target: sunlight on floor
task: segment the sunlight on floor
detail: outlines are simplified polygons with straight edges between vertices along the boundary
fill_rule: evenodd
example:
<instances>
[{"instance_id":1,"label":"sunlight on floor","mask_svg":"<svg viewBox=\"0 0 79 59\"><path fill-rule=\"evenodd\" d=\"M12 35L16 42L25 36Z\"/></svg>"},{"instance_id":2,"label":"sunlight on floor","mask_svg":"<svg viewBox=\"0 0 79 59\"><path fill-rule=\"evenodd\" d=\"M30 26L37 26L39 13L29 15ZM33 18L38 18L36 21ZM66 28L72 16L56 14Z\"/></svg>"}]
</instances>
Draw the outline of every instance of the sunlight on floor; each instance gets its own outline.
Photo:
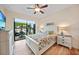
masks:
<instances>
[{"instance_id":1,"label":"sunlight on floor","mask_svg":"<svg viewBox=\"0 0 79 59\"><path fill-rule=\"evenodd\" d=\"M15 41L15 55L33 55L33 52L30 50L26 44L26 41L24 40L18 40L20 41Z\"/></svg>"}]
</instances>

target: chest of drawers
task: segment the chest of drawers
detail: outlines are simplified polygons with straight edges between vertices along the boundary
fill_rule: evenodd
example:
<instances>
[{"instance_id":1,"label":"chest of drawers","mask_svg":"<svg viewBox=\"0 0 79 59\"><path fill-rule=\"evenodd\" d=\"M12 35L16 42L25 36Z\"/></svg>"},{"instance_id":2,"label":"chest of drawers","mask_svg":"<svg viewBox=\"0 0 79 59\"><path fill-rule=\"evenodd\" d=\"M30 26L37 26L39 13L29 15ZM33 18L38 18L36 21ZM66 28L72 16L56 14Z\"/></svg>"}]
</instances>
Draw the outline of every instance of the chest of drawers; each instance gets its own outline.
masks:
<instances>
[{"instance_id":1,"label":"chest of drawers","mask_svg":"<svg viewBox=\"0 0 79 59\"><path fill-rule=\"evenodd\" d=\"M63 35L58 35L57 40L57 44L59 44L67 47L71 49L72 47L72 36L70 35L65 35L61 36Z\"/></svg>"}]
</instances>

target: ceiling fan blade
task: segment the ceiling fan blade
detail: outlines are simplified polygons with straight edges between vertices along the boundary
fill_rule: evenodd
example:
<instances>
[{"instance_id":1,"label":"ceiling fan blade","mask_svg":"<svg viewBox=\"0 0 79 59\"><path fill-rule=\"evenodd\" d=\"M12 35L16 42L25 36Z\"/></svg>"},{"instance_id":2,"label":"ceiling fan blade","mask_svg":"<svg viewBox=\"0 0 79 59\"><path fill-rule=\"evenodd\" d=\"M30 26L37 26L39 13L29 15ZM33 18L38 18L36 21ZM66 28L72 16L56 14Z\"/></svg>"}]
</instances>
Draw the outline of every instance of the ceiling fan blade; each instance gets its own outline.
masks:
<instances>
[{"instance_id":1,"label":"ceiling fan blade","mask_svg":"<svg viewBox=\"0 0 79 59\"><path fill-rule=\"evenodd\" d=\"M39 4L36 4L38 8L39 6L40 8Z\"/></svg>"},{"instance_id":2,"label":"ceiling fan blade","mask_svg":"<svg viewBox=\"0 0 79 59\"><path fill-rule=\"evenodd\" d=\"M27 7L27 9L34 9L36 8Z\"/></svg>"},{"instance_id":3,"label":"ceiling fan blade","mask_svg":"<svg viewBox=\"0 0 79 59\"><path fill-rule=\"evenodd\" d=\"M44 14L44 12L40 10L41 13Z\"/></svg>"},{"instance_id":4,"label":"ceiling fan blade","mask_svg":"<svg viewBox=\"0 0 79 59\"><path fill-rule=\"evenodd\" d=\"M36 11L33 13L36 14Z\"/></svg>"},{"instance_id":5,"label":"ceiling fan blade","mask_svg":"<svg viewBox=\"0 0 79 59\"><path fill-rule=\"evenodd\" d=\"M47 5L43 5L45 6L41 6L40 8L45 8L49 6Z\"/></svg>"},{"instance_id":6,"label":"ceiling fan blade","mask_svg":"<svg viewBox=\"0 0 79 59\"><path fill-rule=\"evenodd\" d=\"M39 4L35 4L35 8L39 7L38 8L40 7Z\"/></svg>"}]
</instances>

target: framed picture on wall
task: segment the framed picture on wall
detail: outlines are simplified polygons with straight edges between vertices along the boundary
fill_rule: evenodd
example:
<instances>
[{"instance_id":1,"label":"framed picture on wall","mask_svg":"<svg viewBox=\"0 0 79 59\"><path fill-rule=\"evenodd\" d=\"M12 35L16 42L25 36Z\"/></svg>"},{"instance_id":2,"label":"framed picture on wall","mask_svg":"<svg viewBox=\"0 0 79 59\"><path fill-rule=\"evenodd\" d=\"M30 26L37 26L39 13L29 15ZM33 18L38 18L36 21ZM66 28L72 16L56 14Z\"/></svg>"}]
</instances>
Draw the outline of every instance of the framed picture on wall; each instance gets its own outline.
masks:
<instances>
[{"instance_id":1,"label":"framed picture on wall","mask_svg":"<svg viewBox=\"0 0 79 59\"><path fill-rule=\"evenodd\" d=\"M0 30L4 30L5 28L6 20L6 18L0 9Z\"/></svg>"},{"instance_id":2,"label":"framed picture on wall","mask_svg":"<svg viewBox=\"0 0 79 59\"><path fill-rule=\"evenodd\" d=\"M48 22L46 23L45 24L45 28L49 35L50 34L57 33L57 27L55 23L53 22Z\"/></svg>"},{"instance_id":3,"label":"framed picture on wall","mask_svg":"<svg viewBox=\"0 0 79 59\"><path fill-rule=\"evenodd\" d=\"M50 26L55 24L52 22L48 23L46 23L46 26Z\"/></svg>"}]
</instances>

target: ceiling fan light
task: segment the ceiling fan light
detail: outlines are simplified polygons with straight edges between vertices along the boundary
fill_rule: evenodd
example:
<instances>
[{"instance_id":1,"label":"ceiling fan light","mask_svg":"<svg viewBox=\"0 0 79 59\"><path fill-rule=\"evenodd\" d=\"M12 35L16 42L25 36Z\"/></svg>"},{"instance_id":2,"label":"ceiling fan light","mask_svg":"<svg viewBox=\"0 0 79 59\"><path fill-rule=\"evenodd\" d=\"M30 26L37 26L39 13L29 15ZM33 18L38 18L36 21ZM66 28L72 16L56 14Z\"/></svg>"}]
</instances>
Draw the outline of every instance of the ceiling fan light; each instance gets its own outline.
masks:
<instances>
[{"instance_id":1,"label":"ceiling fan light","mask_svg":"<svg viewBox=\"0 0 79 59\"><path fill-rule=\"evenodd\" d=\"M35 11L38 12L40 11L40 8L35 8Z\"/></svg>"}]
</instances>

